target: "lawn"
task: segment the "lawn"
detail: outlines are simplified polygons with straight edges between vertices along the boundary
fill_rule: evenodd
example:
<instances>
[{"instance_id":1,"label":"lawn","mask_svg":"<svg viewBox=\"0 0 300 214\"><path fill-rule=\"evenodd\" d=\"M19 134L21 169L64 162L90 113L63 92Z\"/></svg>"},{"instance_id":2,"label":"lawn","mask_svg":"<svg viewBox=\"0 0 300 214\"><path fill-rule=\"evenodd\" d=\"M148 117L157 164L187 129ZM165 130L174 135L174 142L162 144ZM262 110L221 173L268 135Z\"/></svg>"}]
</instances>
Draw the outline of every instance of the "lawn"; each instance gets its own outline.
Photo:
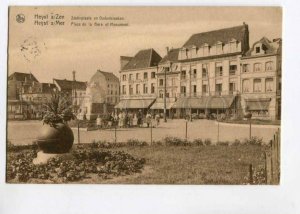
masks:
<instances>
[{"instance_id":1,"label":"lawn","mask_svg":"<svg viewBox=\"0 0 300 214\"><path fill-rule=\"evenodd\" d=\"M264 151L270 148L266 146L248 144L220 145L181 145L177 146L167 145L145 145L139 146L129 145L125 145L109 148L96 148L89 144L76 145L73 150L88 149L93 151L97 150L101 152L106 151L114 152L123 151L136 158L145 160L142 170L128 174L124 174L106 178L100 177L92 173L86 175L84 179L68 182L69 183L94 183L117 184L249 184L249 165L252 164L254 173L254 183L261 184L265 184L263 173L262 173L265 164ZM51 180L31 179L26 183L53 183ZM16 153L23 151L9 151L7 156L11 157ZM16 182L12 180L7 180L7 182ZM8 166L10 163L10 158L8 158ZM54 183L60 183L55 180Z\"/></svg>"},{"instance_id":2,"label":"lawn","mask_svg":"<svg viewBox=\"0 0 300 214\"><path fill-rule=\"evenodd\" d=\"M142 157L146 159L145 170L141 173L134 176L127 176L114 180L108 180L103 183L148 184L246 184L249 180L249 165L252 164L254 169L258 171L264 166L264 157L263 155L264 147L252 145L228 146L219 146L163 146L141 147L127 147L120 149L136 157Z\"/></svg>"}]
</instances>

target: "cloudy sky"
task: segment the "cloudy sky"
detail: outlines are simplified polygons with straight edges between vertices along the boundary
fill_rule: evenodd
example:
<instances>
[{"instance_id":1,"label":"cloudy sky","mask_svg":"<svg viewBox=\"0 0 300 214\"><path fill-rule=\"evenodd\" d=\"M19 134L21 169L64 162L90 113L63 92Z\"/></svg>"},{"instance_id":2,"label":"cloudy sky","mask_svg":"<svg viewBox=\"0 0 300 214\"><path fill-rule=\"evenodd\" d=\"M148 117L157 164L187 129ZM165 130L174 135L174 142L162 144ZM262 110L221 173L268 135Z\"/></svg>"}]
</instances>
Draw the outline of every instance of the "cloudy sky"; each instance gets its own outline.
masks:
<instances>
[{"instance_id":1,"label":"cloudy sky","mask_svg":"<svg viewBox=\"0 0 300 214\"><path fill-rule=\"evenodd\" d=\"M52 78L72 79L72 70L76 70L76 80L87 81L98 69L114 73L118 76L120 65L119 60L120 56L133 56L141 49L154 48L162 57L166 52L166 47L180 47L192 34L202 32L240 25L245 22L249 25L250 37L250 45L264 36L270 39L282 37L282 16L280 8L244 7L120 7L11 7L9 14L10 18L9 25L9 74L16 72L32 72L40 82L52 82ZM71 25L72 17L83 17L124 17L124 20L114 21L116 23L128 23L128 26L117 27L75 26ZM64 26L42 26L34 25L35 15L48 15L48 19L51 13L64 15ZM18 14L22 14L26 17L24 22L20 23L16 21ZM111 21L101 20L93 20L88 22L100 22L104 24Z\"/></svg>"}]
</instances>

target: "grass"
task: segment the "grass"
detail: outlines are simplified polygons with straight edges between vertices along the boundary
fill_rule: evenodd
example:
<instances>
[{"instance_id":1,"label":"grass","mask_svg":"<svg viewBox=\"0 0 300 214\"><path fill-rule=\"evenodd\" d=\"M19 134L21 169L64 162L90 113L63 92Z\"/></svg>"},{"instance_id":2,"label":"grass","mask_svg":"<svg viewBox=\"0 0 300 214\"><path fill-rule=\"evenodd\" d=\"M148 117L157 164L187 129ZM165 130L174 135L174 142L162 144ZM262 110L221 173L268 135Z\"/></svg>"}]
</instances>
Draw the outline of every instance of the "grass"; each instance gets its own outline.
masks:
<instances>
[{"instance_id":1,"label":"grass","mask_svg":"<svg viewBox=\"0 0 300 214\"><path fill-rule=\"evenodd\" d=\"M116 183L129 184L247 184L249 180L249 164L252 164L254 169L258 169L264 166L263 152L265 147L257 145L249 145L227 146L218 145L216 146L156 146L134 147L127 146L120 148L112 148L112 150L121 150L132 155L132 156L146 159L146 163L143 172L136 174L133 176L126 176L115 179L100 181L96 179L89 180L85 180L85 183L108 183L112 184Z\"/></svg>"}]
</instances>

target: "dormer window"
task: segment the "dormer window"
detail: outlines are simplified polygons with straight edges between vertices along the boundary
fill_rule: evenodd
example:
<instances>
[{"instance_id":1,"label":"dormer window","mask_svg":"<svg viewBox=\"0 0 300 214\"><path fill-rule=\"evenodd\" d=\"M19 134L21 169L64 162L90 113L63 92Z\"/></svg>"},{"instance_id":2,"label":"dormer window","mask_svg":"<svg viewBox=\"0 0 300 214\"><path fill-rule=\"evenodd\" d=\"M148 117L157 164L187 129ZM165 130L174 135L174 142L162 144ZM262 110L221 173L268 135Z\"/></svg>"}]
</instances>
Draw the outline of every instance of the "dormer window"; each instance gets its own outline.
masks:
<instances>
[{"instance_id":1,"label":"dormer window","mask_svg":"<svg viewBox=\"0 0 300 214\"><path fill-rule=\"evenodd\" d=\"M210 55L209 54L209 45L208 44L204 44L203 48L204 56Z\"/></svg>"},{"instance_id":2,"label":"dormer window","mask_svg":"<svg viewBox=\"0 0 300 214\"><path fill-rule=\"evenodd\" d=\"M221 54L223 50L223 44L220 42L219 41L216 45L216 50L217 54Z\"/></svg>"},{"instance_id":3,"label":"dormer window","mask_svg":"<svg viewBox=\"0 0 300 214\"><path fill-rule=\"evenodd\" d=\"M256 53L260 53L260 47L256 47L255 50Z\"/></svg>"},{"instance_id":4,"label":"dormer window","mask_svg":"<svg viewBox=\"0 0 300 214\"><path fill-rule=\"evenodd\" d=\"M236 52L237 50L237 41L234 39L231 40L229 46L230 44L230 52Z\"/></svg>"}]
</instances>

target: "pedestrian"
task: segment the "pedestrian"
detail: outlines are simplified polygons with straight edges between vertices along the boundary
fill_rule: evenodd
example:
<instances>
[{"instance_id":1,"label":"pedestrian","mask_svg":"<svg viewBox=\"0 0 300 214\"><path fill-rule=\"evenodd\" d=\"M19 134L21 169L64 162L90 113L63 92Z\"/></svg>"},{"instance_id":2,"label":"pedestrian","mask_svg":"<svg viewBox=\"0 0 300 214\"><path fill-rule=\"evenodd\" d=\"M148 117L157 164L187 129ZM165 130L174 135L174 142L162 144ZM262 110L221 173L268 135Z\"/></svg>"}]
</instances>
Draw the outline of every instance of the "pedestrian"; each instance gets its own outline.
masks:
<instances>
[{"instance_id":1,"label":"pedestrian","mask_svg":"<svg viewBox=\"0 0 300 214\"><path fill-rule=\"evenodd\" d=\"M147 127L149 128L151 121L152 116L149 111L148 111L146 115L146 119Z\"/></svg>"},{"instance_id":2,"label":"pedestrian","mask_svg":"<svg viewBox=\"0 0 300 214\"><path fill-rule=\"evenodd\" d=\"M132 120L132 126L134 126L134 127L138 125L138 121L137 114L135 113Z\"/></svg>"},{"instance_id":3,"label":"pedestrian","mask_svg":"<svg viewBox=\"0 0 300 214\"><path fill-rule=\"evenodd\" d=\"M160 122L160 116L158 112L155 114L156 127L158 127Z\"/></svg>"},{"instance_id":4,"label":"pedestrian","mask_svg":"<svg viewBox=\"0 0 300 214\"><path fill-rule=\"evenodd\" d=\"M141 109L140 109L137 114L137 124L140 128L142 125L142 119L143 117Z\"/></svg>"},{"instance_id":5,"label":"pedestrian","mask_svg":"<svg viewBox=\"0 0 300 214\"><path fill-rule=\"evenodd\" d=\"M100 115L98 115L96 121L97 128L100 130L102 127L102 117L101 119Z\"/></svg>"},{"instance_id":6,"label":"pedestrian","mask_svg":"<svg viewBox=\"0 0 300 214\"><path fill-rule=\"evenodd\" d=\"M119 123L118 124L120 128L122 128L124 124L124 119L123 112L120 112L118 116Z\"/></svg>"}]
</instances>

